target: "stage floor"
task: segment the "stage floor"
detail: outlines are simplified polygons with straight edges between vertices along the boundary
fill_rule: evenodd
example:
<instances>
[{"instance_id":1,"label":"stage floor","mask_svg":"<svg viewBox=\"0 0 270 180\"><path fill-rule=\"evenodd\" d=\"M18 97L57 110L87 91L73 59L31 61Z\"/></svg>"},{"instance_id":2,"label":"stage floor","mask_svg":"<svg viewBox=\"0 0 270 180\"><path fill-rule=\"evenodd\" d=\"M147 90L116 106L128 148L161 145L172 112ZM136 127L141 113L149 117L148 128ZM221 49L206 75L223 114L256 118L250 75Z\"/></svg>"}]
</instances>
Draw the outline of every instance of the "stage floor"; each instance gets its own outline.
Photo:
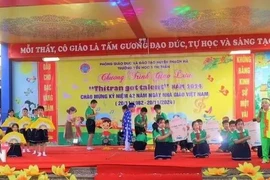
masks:
<instances>
[{"instance_id":1,"label":"stage floor","mask_svg":"<svg viewBox=\"0 0 270 180\"><path fill-rule=\"evenodd\" d=\"M7 164L18 169L26 168L30 165L38 165L40 169L49 170L52 165L58 165L65 164L67 168L74 167L90 167L102 165L115 165L138 166L162 166L175 167L182 168L180 167L190 168L219 167L234 168L238 166L239 162L231 160L230 154L226 153L220 153L212 152L209 158L203 159L197 159L192 156L192 153L178 153L170 160L153 160L153 151L139 152L125 152L120 149L120 147L107 147L112 149L106 149L103 147L96 147L96 149L92 151L87 151L85 146L58 146L56 147L48 147L47 152L48 157L38 157L30 153L26 153L20 158L7 158ZM260 159L253 153L251 162L255 165L259 165L263 168L269 168L269 164L262 164Z\"/></svg>"}]
</instances>

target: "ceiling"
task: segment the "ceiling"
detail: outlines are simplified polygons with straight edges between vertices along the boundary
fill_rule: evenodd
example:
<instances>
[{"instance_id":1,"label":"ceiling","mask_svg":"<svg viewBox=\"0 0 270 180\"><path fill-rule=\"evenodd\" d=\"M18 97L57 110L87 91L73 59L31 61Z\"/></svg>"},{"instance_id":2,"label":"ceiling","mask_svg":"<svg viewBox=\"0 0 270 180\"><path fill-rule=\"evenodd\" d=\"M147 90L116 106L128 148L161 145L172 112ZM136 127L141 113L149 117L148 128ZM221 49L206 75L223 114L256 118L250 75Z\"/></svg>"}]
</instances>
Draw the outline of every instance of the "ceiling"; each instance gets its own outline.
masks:
<instances>
[{"instance_id":1,"label":"ceiling","mask_svg":"<svg viewBox=\"0 0 270 180\"><path fill-rule=\"evenodd\" d=\"M0 42L12 43L45 42L71 41L78 40L97 40L120 39L168 37L203 36L214 35L251 34L270 33L270 0L18 0L0 1Z\"/></svg>"}]
</instances>

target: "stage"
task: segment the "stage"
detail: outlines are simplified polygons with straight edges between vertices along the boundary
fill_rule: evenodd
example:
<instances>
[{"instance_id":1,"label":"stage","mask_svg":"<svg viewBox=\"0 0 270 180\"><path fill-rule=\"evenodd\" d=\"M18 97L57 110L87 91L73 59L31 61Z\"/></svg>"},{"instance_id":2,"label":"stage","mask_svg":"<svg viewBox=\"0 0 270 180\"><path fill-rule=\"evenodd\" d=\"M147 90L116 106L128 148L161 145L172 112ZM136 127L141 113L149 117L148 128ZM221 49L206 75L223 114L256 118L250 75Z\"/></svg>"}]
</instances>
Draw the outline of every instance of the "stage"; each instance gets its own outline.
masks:
<instances>
[{"instance_id":1,"label":"stage","mask_svg":"<svg viewBox=\"0 0 270 180\"><path fill-rule=\"evenodd\" d=\"M67 168L76 167L96 167L97 173L96 179L103 179L107 177L121 174L121 178L132 180L132 176L137 179L141 175L145 178L149 175L148 179L155 174L164 174L154 178L157 179L166 176L166 178L175 179L183 178L202 179L202 168L211 167L215 167L236 168L240 162L234 161L231 160L230 154L226 153L220 153L212 152L209 158L203 159L197 159L192 156L192 153L178 153L170 160L153 160L153 151L149 150L145 152L125 152L121 150L121 147L111 146L113 147L97 147L92 151L87 151L85 146L59 146L55 147L48 147L47 152L48 157L38 157L26 152L22 158L8 158L6 163L10 166L19 169L27 168L30 165L38 165L41 170L50 171L51 166L65 164ZM269 168L269 164L261 164L261 160L257 158L255 153L253 152L251 164L258 165L265 169Z\"/></svg>"}]
</instances>

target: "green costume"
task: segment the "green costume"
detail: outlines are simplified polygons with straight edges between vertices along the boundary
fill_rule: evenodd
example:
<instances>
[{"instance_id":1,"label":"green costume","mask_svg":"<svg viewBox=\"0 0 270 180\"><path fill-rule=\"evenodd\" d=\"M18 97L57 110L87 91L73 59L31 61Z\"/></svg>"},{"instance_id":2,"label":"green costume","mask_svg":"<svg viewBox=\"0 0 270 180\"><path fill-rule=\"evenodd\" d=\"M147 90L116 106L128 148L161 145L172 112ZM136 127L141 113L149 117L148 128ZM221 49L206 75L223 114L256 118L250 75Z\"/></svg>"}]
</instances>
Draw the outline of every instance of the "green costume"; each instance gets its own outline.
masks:
<instances>
[{"instance_id":1,"label":"green costume","mask_svg":"<svg viewBox=\"0 0 270 180\"><path fill-rule=\"evenodd\" d=\"M269 162L269 158L270 140L270 128L269 130L270 124L270 110L266 111L262 110L264 111L260 112L260 125L261 137L262 151L263 161Z\"/></svg>"}]
</instances>

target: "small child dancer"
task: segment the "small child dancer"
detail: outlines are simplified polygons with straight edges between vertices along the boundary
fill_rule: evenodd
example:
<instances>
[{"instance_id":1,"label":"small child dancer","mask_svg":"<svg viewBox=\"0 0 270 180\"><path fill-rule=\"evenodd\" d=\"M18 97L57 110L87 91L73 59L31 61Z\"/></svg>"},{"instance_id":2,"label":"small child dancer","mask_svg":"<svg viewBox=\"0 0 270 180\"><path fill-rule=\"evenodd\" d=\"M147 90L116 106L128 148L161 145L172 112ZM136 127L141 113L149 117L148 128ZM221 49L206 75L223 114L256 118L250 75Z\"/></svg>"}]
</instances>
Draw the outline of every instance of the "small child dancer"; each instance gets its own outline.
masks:
<instances>
[{"instance_id":1,"label":"small child dancer","mask_svg":"<svg viewBox=\"0 0 270 180\"><path fill-rule=\"evenodd\" d=\"M48 130L46 129L38 129L36 132L35 136L35 141L37 145L38 151L37 155L38 157L42 156L46 157L47 156L46 153L46 144L48 141ZM44 113L44 107L42 106L38 106L37 110L38 112L38 117L37 121L40 118L45 118Z\"/></svg>"},{"instance_id":2,"label":"small child dancer","mask_svg":"<svg viewBox=\"0 0 270 180\"><path fill-rule=\"evenodd\" d=\"M248 130L244 129L244 123L242 119L237 119L236 122L236 131L234 131L233 135L232 135L234 143L234 144L232 147L232 159L235 160L251 160L251 153L249 145L247 142L250 138Z\"/></svg>"},{"instance_id":3,"label":"small child dancer","mask_svg":"<svg viewBox=\"0 0 270 180\"><path fill-rule=\"evenodd\" d=\"M7 118L15 117L15 114L13 109L9 109L11 110L8 110L8 117ZM10 132L12 132L12 127L7 127L5 134L6 134Z\"/></svg>"},{"instance_id":4,"label":"small child dancer","mask_svg":"<svg viewBox=\"0 0 270 180\"><path fill-rule=\"evenodd\" d=\"M21 133L23 134L25 139L27 143L23 148L22 152L25 153L25 152L29 153L31 152L30 149L30 145L29 138L28 134L29 134L26 129L25 127L20 127L20 133ZM28 109L26 108L25 107L22 111L22 118L20 119L24 118L28 118L30 119L28 115Z\"/></svg>"},{"instance_id":5,"label":"small child dancer","mask_svg":"<svg viewBox=\"0 0 270 180\"><path fill-rule=\"evenodd\" d=\"M82 137L81 125L84 120L84 118L82 117L76 117L74 125L75 127L76 133L75 131L75 136L78 140L79 144L82 140L81 135Z\"/></svg>"},{"instance_id":6,"label":"small child dancer","mask_svg":"<svg viewBox=\"0 0 270 180\"><path fill-rule=\"evenodd\" d=\"M155 151L154 155L155 159L171 159L172 155L172 150L171 141L170 139L172 132L165 128L165 119L161 118L157 120L158 129L157 127L153 132L155 144Z\"/></svg>"},{"instance_id":7,"label":"small child dancer","mask_svg":"<svg viewBox=\"0 0 270 180\"><path fill-rule=\"evenodd\" d=\"M73 130L72 125L73 124L75 120L75 116L74 115L77 111L78 110L74 107L71 107L66 111L68 115L67 114L67 118L65 126L65 130L64 137L69 144L72 144L72 142L74 138Z\"/></svg>"},{"instance_id":8,"label":"small child dancer","mask_svg":"<svg viewBox=\"0 0 270 180\"><path fill-rule=\"evenodd\" d=\"M133 147L135 151L144 151L146 149L147 141L147 137L145 133L142 132L136 136L136 140L133 144Z\"/></svg>"},{"instance_id":9,"label":"small child dancer","mask_svg":"<svg viewBox=\"0 0 270 180\"><path fill-rule=\"evenodd\" d=\"M220 148L219 146L218 152L229 152L229 142L230 134L229 123L229 119L230 118L226 117L221 118L223 119L222 123L223 127L223 129L222 129L220 134L222 138L222 142Z\"/></svg>"},{"instance_id":10,"label":"small child dancer","mask_svg":"<svg viewBox=\"0 0 270 180\"><path fill-rule=\"evenodd\" d=\"M198 121L194 121L193 123L192 121L193 132L191 134L191 138L195 146L193 148L193 155L197 158L203 158L208 157L210 152L209 150L209 146L206 141L207 137L206 131L202 130L200 130L200 127Z\"/></svg>"},{"instance_id":11,"label":"small child dancer","mask_svg":"<svg viewBox=\"0 0 270 180\"><path fill-rule=\"evenodd\" d=\"M21 145L17 143L10 143L10 148L7 153L7 156L10 157L22 157L22 154ZM19 125L15 123L14 125L13 123L11 127L12 131L10 132L19 132Z\"/></svg>"},{"instance_id":12,"label":"small child dancer","mask_svg":"<svg viewBox=\"0 0 270 180\"><path fill-rule=\"evenodd\" d=\"M229 136L229 151L231 152L232 151L232 147L234 143L233 138L233 134L236 129L235 123L237 123L233 120L232 119L229 123L229 127L230 131Z\"/></svg>"}]
</instances>

